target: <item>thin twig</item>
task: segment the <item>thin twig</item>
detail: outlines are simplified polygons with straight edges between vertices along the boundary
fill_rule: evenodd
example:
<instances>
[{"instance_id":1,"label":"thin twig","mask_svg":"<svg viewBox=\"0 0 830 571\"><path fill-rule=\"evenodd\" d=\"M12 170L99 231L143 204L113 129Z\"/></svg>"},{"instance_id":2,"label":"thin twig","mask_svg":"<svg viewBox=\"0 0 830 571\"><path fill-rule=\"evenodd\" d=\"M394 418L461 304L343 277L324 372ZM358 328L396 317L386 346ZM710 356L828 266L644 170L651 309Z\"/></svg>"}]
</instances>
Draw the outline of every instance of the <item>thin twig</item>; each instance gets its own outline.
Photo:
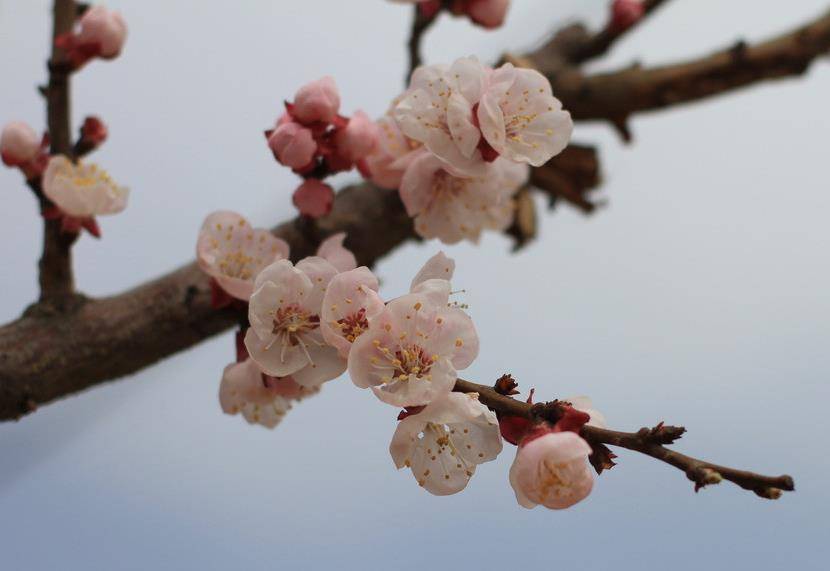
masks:
<instances>
[{"instance_id":1,"label":"thin twig","mask_svg":"<svg viewBox=\"0 0 830 571\"><path fill-rule=\"evenodd\" d=\"M627 27L618 26L610 19L602 29L585 39L583 43L575 45L572 50L567 56L568 61L572 64L576 65L601 56L608 52L614 44L643 22L652 12L667 2L667 0L643 0L644 14L634 25Z\"/></svg>"},{"instance_id":2,"label":"thin twig","mask_svg":"<svg viewBox=\"0 0 830 571\"><path fill-rule=\"evenodd\" d=\"M414 70L422 64L421 45L423 36L437 19L437 15L428 15L423 14L417 3L413 7L413 17L410 35L408 42L408 56L409 60L408 69L405 79L405 84L408 85L411 76Z\"/></svg>"},{"instance_id":3,"label":"thin twig","mask_svg":"<svg viewBox=\"0 0 830 571\"><path fill-rule=\"evenodd\" d=\"M622 432L589 426L584 426L581 431L582 436L592 444L607 444L624 448L642 453L662 461L682 470L695 484L696 490L704 486L717 483L725 479L766 499L778 499L783 491L794 491L794 483L792 477L785 475L772 477L722 466L688 456L667 448L662 444L671 443L682 435L685 429L681 427L665 426L661 423L651 429L643 428L634 433ZM477 392L481 402L501 415L514 416L532 419L545 417L553 408L546 403L529 404L501 394L492 387L458 379L454 390L461 392Z\"/></svg>"},{"instance_id":4,"label":"thin twig","mask_svg":"<svg viewBox=\"0 0 830 571\"><path fill-rule=\"evenodd\" d=\"M71 69L62 50L55 45L55 38L72 30L75 21L77 9L75 0L55 0L51 57L49 63L49 79L46 91L47 107L47 121L51 142L51 153L70 155L72 151L71 132L71 120L70 83ZM76 299L72 267L71 248L78 235L62 232L60 219L44 219L44 233L43 250L39 265L40 301L54 309L64 310ZM50 201L40 192L36 192L42 210L52 206Z\"/></svg>"}]
</instances>

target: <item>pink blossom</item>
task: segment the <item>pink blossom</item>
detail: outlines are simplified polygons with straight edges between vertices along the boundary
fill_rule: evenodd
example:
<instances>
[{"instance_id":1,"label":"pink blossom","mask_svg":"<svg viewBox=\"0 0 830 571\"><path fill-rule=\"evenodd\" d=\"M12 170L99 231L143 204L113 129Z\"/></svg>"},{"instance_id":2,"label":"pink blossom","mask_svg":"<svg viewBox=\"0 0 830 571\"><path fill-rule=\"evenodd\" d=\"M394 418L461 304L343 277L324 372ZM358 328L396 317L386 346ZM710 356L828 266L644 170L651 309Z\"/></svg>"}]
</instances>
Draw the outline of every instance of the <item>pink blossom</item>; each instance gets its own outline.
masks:
<instances>
[{"instance_id":1,"label":"pink blossom","mask_svg":"<svg viewBox=\"0 0 830 571\"><path fill-rule=\"evenodd\" d=\"M310 129L292 121L288 121L281 124L272 132L268 140L268 144L277 160L284 165L293 169L301 169L308 166L312 161L317 150L317 144Z\"/></svg>"},{"instance_id":2,"label":"pink blossom","mask_svg":"<svg viewBox=\"0 0 830 571\"><path fill-rule=\"evenodd\" d=\"M266 374L281 377L291 375L296 382L305 387L315 387L340 375L346 368L346 363L338 354L337 349L325 343L320 328L320 316L324 294L331 280L337 273L337 269L323 258L309 256L294 266L287 260L280 260L264 269L255 279L255 290L250 299L249 310L250 327L245 335L245 345L251 357Z\"/></svg>"},{"instance_id":3,"label":"pink blossom","mask_svg":"<svg viewBox=\"0 0 830 571\"><path fill-rule=\"evenodd\" d=\"M610 26L614 28L624 30L630 27L640 20L644 14L645 8L641 0L613 0L611 7L611 19Z\"/></svg>"},{"instance_id":4,"label":"pink blossom","mask_svg":"<svg viewBox=\"0 0 830 571\"><path fill-rule=\"evenodd\" d=\"M465 13L475 23L487 29L492 29L500 27L504 22L509 8L510 0L455 0L453 7L454 13Z\"/></svg>"},{"instance_id":5,"label":"pink blossom","mask_svg":"<svg viewBox=\"0 0 830 571\"><path fill-rule=\"evenodd\" d=\"M449 5L452 13L457 16L466 15L476 24L489 29L500 27L504 22L509 6L509 0L453 0ZM428 18L434 17L442 7L442 2L438 0L391 0L400 3L417 3L423 15Z\"/></svg>"},{"instance_id":6,"label":"pink blossom","mask_svg":"<svg viewBox=\"0 0 830 571\"><path fill-rule=\"evenodd\" d=\"M99 5L89 8L80 19L77 33L71 32L57 37L55 43L64 50L72 63L77 68L83 65L92 58L112 59L118 56L121 52L127 36L127 28L126 23L121 14Z\"/></svg>"},{"instance_id":7,"label":"pink blossom","mask_svg":"<svg viewBox=\"0 0 830 571\"><path fill-rule=\"evenodd\" d=\"M27 123L16 121L5 125L0 136L0 155L4 164L11 167L24 165L36 159L40 153L41 147L41 138Z\"/></svg>"},{"instance_id":8,"label":"pink blossom","mask_svg":"<svg viewBox=\"0 0 830 571\"><path fill-rule=\"evenodd\" d=\"M340 97L338 89L333 78L328 75L320 79L307 84L299 89L295 95L294 101L291 111L292 116L298 121L304 124L321 123L331 123L336 119L340 105Z\"/></svg>"},{"instance_id":9,"label":"pink blossom","mask_svg":"<svg viewBox=\"0 0 830 571\"><path fill-rule=\"evenodd\" d=\"M289 245L283 240L274 236L267 229L254 229L244 217L231 211L219 211L213 213L206 218L200 230L197 245L197 260L202 270L216 280L220 287L233 297L247 301L253 292L255 278L263 269L279 259L286 259L289 254Z\"/></svg>"},{"instance_id":10,"label":"pink blossom","mask_svg":"<svg viewBox=\"0 0 830 571\"><path fill-rule=\"evenodd\" d=\"M445 394L434 400L421 411L400 421L390 444L390 453L397 468L409 467L419 484L434 495L449 495L463 490L479 464L494 460L503 449L497 420L494 413L478 401L478 395L474 393L464 394L454 392Z\"/></svg>"},{"instance_id":11,"label":"pink blossom","mask_svg":"<svg viewBox=\"0 0 830 571\"><path fill-rule=\"evenodd\" d=\"M413 292L390 301L381 313L369 320L369 327L354 343L349 354L349 372L353 382L360 388L372 387L378 399L394 406L403 407L424 405L451 390L457 377L457 371L467 368L478 354L479 343L473 322L460 308L448 307L449 282L445 280L429 279L414 285Z\"/></svg>"},{"instance_id":12,"label":"pink blossom","mask_svg":"<svg viewBox=\"0 0 830 571\"><path fill-rule=\"evenodd\" d=\"M266 384L262 372L252 359L248 359L242 362L228 365L224 370L219 392L219 397L221 408L226 414L233 415L240 413L251 424L260 424L269 428L273 428L280 423L291 408L291 403L289 399L278 394Z\"/></svg>"},{"instance_id":13,"label":"pink blossom","mask_svg":"<svg viewBox=\"0 0 830 571\"><path fill-rule=\"evenodd\" d=\"M353 253L348 249L343 246L346 235L345 231L333 235L322 241L317 251L316 255L325 259L329 262L340 272L344 272L357 268L357 262Z\"/></svg>"},{"instance_id":14,"label":"pink blossom","mask_svg":"<svg viewBox=\"0 0 830 571\"><path fill-rule=\"evenodd\" d=\"M500 158L486 166L481 175L469 176L458 173L435 156L424 152L412 161L401 182L400 194L408 214L415 218L416 233L425 238L439 238L443 243L453 244L465 239L477 242L483 230L488 229L500 231L508 227L512 220L514 207L512 197L527 180L529 173L527 165L515 163Z\"/></svg>"},{"instance_id":15,"label":"pink blossom","mask_svg":"<svg viewBox=\"0 0 830 571\"><path fill-rule=\"evenodd\" d=\"M403 135L393 117L387 115L378 119L376 123L379 135L378 143L366 159L370 179L379 186L390 189L398 189L407 166L420 154L416 151L421 148L421 144Z\"/></svg>"},{"instance_id":16,"label":"pink blossom","mask_svg":"<svg viewBox=\"0 0 830 571\"><path fill-rule=\"evenodd\" d=\"M411 78L410 87L395 108L394 115L403 134L408 137L423 144L428 150L460 172L470 175L480 174L487 166L479 147L481 133L474 121L474 106L481 98L487 85L488 72L475 57L457 59L449 68L441 65L423 66L415 70Z\"/></svg>"},{"instance_id":17,"label":"pink blossom","mask_svg":"<svg viewBox=\"0 0 830 571\"><path fill-rule=\"evenodd\" d=\"M345 127L336 131L335 138L335 143L338 153L349 162L356 162L366 157L374 148L378 141L378 134L377 127L363 111L356 111Z\"/></svg>"},{"instance_id":18,"label":"pink blossom","mask_svg":"<svg viewBox=\"0 0 830 571\"><path fill-rule=\"evenodd\" d=\"M81 128L81 140L91 148L96 148L105 142L108 136L108 127L101 119L95 116L87 116Z\"/></svg>"},{"instance_id":19,"label":"pink blossom","mask_svg":"<svg viewBox=\"0 0 830 571\"><path fill-rule=\"evenodd\" d=\"M106 171L91 163L73 162L63 155L51 156L43 177L43 192L64 213L77 218L88 218L93 216L114 214L120 212L126 207L129 190L116 184L110 177Z\"/></svg>"},{"instance_id":20,"label":"pink blossom","mask_svg":"<svg viewBox=\"0 0 830 571\"><path fill-rule=\"evenodd\" d=\"M295 191L293 195L293 202L301 214L313 218L318 218L329 213L332 207L334 199L334 191L330 186L317 179L311 178L304 181Z\"/></svg>"},{"instance_id":21,"label":"pink blossom","mask_svg":"<svg viewBox=\"0 0 830 571\"><path fill-rule=\"evenodd\" d=\"M349 352L356 339L368 329L370 320L384 310L384 303L378 295L378 280L368 268L364 266L335 275L329 284L322 304L321 327L323 337L328 343L337 348L342 358L348 358Z\"/></svg>"},{"instance_id":22,"label":"pink blossom","mask_svg":"<svg viewBox=\"0 0 830 571\"><path fill-rule=\"evenodd\" d=\"M508 63L496 70L485 68L474 57L458 59L451 67L429 66L419 68L413 73L410 90L403 96L395 109L395 117L404 135L424 144L426 148L461 174L476 176L483 172L487 163L501 155L510 160L540 166L564 149L570 138L573 127L570 115L562 109L561 102L553 97L549 81L535 70L517 69Z\"/></svg>"},{"instance_id":23,"label":"pink blossom","mask_svg":"<svg viewBox=\"0 0 830 571\"><path fill-rule=\"evenodd\" d=\"M540 504L551 509L562 509L570 507L588 496L593 486L593 476L586 460L591 453L591 447L580 436L573 432L550 432L532 439L526 439L521 442L510 470L510 482L515 492L518 503L525 508L532 508Z\"/></svg>"},{"instance_id":24,"label":"pink blossom","mask_svg":"<svg viewBox=\"0 0 830 571\"><path fill-rule=\"evenodd\" d=\"M569 113L563 110L561 102L553 96L550 82L536 70L514 68L511 64L506 64L491 74L488 87L481 97L476 117L484 139L495 152L513 161L527 163L533 166L541 166L564 149L568 143L574 126Z\"/></svg>"}]
</instances>

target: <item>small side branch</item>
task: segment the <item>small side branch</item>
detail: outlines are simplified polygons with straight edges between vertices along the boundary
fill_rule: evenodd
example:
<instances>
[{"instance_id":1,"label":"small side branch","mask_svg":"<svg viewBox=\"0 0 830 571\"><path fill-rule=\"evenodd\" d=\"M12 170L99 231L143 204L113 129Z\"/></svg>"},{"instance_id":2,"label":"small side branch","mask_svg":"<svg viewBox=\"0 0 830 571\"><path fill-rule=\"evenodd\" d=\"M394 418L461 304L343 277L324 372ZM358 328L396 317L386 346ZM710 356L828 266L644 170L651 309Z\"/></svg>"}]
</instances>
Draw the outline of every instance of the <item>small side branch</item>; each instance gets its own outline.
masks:
<instances>
[{"instance_id":1,"label":"small side branch","mask_svg":"<svg viewBox=\"0 0 830 571\"><path fill-rule=\"evenodd\" d=\"M422 64L421 45L423 36L437 19L437 14L432 14L428 15L424 14L418 4L413 5L413 20L408 45L408 59L409 57L408 71L405 78L405 83L408 85L412 72Z\"/></svg>"},{"instance_id":2,"label":"small side branch","mask_svg":"<svg viewBox=\"0 0 830 571\"><path fill-rule=\"evenodd\" d=\"M665 447L679 438L686 430L681 427L666 426L661 423L651 429L643 428L636 432L623 432L588 426L582 427L581 434L592 445L610 445L624 448L645 454L682 470L695 484L695 490L727 480L766 499L778 499L784 491L794 491L794 479L788 475L768 476L715 464L688 456ZM453 390L461 392L477 392L481 402L501 415L514 416L532 419L546 419L555 409L551 403L528 404L501 394L492 387L458 379Z\"/></svg>"},{"instance_id":3,"label":"small side branch","mask_svg":"<svg viewBox=\"0 0 830 571\"><path fill-rule=\"evenodd\" d=\"M605 54L622 38L638 26L655 10L665 4L668 0L643 0L644 15L636 23L630 26L620 26L610 19L604 28L592 35L588 35L582 42L575 43L567 56L570 63L576 65L601 56Z\"/></svg>"},{"instance_id":4,"label":"small side branch","mask_svg":"<svg viewBox=\"0 0 830 571\"><path fill-rule=\"evenodd\" d=\"M77 7L74 0L55 0L51 57L49 61L49 80L45 95L47 102L47 121L51 144L51 153L71 156L72 149L71 134L71 112L70 89L71 68L62 50L55 45L55 39L59 36L71 31L77 14ZM72 267L71 248L78 235L62 233L60 220L48 220L44 219L43 250L39 265L40 301L54 308L63 309L76 299ZM36 192L42 211L52 205L38 188Z\"/></svg>"},{"instance_id":5,"label":"small side branch","mask_svg":"<svg viewBox=\"0 0 830 571\"><path fill-rule=\"evenodd\" d=\"M633 113L661 109L680 104L700 100L764 81L803 74L814 60L830 50L830 11L819 18L788 33L762 43L751 45L741 42L708 56L678 64L652 68L631 67L614 72L584 75L576 69L562 70L550 76L554 91L576 120L606 120L622 124ZM535 66L538 62L544 68L544 62L533 61Z\"/></svg>"}]
</instances>

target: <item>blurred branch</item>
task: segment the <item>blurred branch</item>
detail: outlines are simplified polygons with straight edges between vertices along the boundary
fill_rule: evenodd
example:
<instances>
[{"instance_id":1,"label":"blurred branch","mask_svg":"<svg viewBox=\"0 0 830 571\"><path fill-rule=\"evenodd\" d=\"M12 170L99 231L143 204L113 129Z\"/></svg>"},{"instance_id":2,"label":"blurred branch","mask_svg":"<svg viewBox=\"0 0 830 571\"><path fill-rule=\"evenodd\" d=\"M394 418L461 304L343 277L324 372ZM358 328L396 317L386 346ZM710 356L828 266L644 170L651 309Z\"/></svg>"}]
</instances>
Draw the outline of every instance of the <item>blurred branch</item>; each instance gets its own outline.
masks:
<instances>
[{"instance_id":1,"label":"blurred branch","mask_svg":"<svg viewBox=\"0 0 830 571\"><path fill-rule=\"evenodd\" d=\"M424 35L437 19L437 14L430 14L424 13L419 5L415 4L413 7L413 17L410 35L407 46L409 59L408 70L405 79L405 85L408 85L411 75L416 68L422 64L421 43Z\"/></svg>"},{"instance_id":2,"label":"blurred branch","mask_svg":"<svg viewBox=\"0 0 830 571\"><path fill-rule=\"evenodd\" d=\"M819 18L776 38L753 45L741 42L708 56L672 65L650 68L635 66L614 72L586 75L575 69L559 69L549 75L556 94L576 120L607 120L623 128L628 117L635 113L661 109L733 91L759 82L803 74L815 59L830 50L830 11ZM547 70L545 63L533 58L533 64Z\"/></svg>"},{"instance_id":3,"label":"blurred branch","mask_svg":"<svg viewBox=\"0 0 830 571\"><path fill-rule=\"evenodd\" d=\"M667 448L664 444L671 444L685 432L685 428L659 424L652 428L642 428L636 432L622 432L585 425L579 433L594 447L606 444L624 448L647 455L671 465L683 471L689 479L695 483L695 491L705 486L727 480L766 499L778 499L784 491L794 491L794 480L788 475L768 476L718 465L688 456ZM478 393L481 402L502 416L516 416L534 421L545 420L555 423L559 416L561 407L558 401L543 403L529 404L501 394L492 387L458 379L453 390L466 393L473 392Z\"/></svg>"},{"instance_id":4,"label":"blurred branch","mask_svg":"<svg viewBox=\"0 0 830 571\"><path fill-rule=\"evenodd\" d=\"M665 4L668 0L643 0L644 15L634 25L626 27L617 25L610 18L604 27L593 35L586 34L585 39L581 42L575 43L566 57L571 64L576 65L601 56L605 54L612 48L614 44L643 22L653 11Z\"/></svg>"},{"instance_id":5,"label":"blurred branch","mask_svg":"<svg viewBox=\"0 0 830 571\"><path fill-rule=\"evenodd\" d=\"M74 0L55 0L54 4L52 44L52 51L48 66L49 70L49 79L45 94L47 105L47 121L51 144L51 153L71 156L72 147L71 136L70 66L65 58L63 51L55 45L55 38L72 30L76 16L77 8ZM71 248L78 234L69 234L62 232L60 219L44 220L43 250L39 265L40 301L51 309L64 310L79 299L75 292L72 265ZM41 210L51 207L51 203L42 193L37 182L37 189L32 187L40 203Z\"/></svg>"}]
</instances>

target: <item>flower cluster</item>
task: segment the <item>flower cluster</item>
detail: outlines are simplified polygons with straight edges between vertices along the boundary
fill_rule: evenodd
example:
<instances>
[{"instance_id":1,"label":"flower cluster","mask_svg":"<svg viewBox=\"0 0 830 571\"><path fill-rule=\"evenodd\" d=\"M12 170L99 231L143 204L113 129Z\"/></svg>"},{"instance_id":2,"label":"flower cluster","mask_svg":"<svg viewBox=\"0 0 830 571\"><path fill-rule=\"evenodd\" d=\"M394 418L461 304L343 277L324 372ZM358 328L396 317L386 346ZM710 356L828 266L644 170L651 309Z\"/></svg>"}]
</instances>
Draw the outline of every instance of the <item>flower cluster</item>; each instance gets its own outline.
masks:
<instances>
[{"instance_id":1,"label":"flower cluster","mask_svg":"<svg viewBox=\"0 0 830 571\"><path fill-rule=\"evenodd\" d=\"M564 149L568 143L573 127L570 116L552 93L549 81L535 70L519 69L508 63L497 69L486 68L475 57L461 58L450 66L425 66L414 70L408 90L394 100L386 115L376 122L380 135L378 144L366 160L367 175L379 186L398 190L409 215L415 218L415 230L424 238L437 238L446 243L454 243L464 239L476 241L484 229L503 230L512 222L514 205L512 197L527 181L530 166L540 166Z\"/></svg>"},{"instance_id":2,"label":"flower cluster","mask_svg":"<svg viewBox=\"0 0 830 571\"><path fill-rule=\"evenodd\" d=\"M50 138L48 132L41 136L26 123L16 121L6 124L0 135L0 155L5 165L20 169L44 206L41 213L46 220L59 220L62 232L73 234L86 230L95 237L102 235L95 217L119 213L126 207L129 190L115 182L105 170L94 164L82 162L81 158L101 146L108 137L108 126L98 117L86 117L80 129L79 136L68 153L49 155ZM75 72L93 58L113 59L119 55L125 42L127 30L125 21L120 14L100 6L86 8L71 32L58 36L54 43L64 51L70 66L64 72Z\"/></svg>"},{"instance_id":3,"label":"flower cluster","mask_svg":"<svg viewBox=\"0 0 830 571\"><path fill-rule=\"evenodd\" d=\"M285 103L286 111L278 120L273 130L266 131L267 143L278 161L306 179L295 191L293 199L295 205L303 215L315 218L325 215L330 211L333 201L333 190L320 180L330 175L350 170L356 166L361 170L365 170L365 159L374 148L378 139L376 126L363 111L356 111L351 118L340 115L340 95L332 77L325 77L301 87L295 95L294 101Z\"/></svg>"},{"instance_id":4,"label":"flower cluster","mask_svg":"<svg viewBox=\"0 0 830 571\"><path fill-rule=\"evenodd\" d=\"M200 267L211 277L214 286L244 305L249 325L237 334L237 359L223 371L219 392L220 408L229 415L241 414L250 423L272 428L281 422L294 402L320 391L321 386L347 371L356 387L370 389L379 401L401 410L389 450L396 468L408 468L420 486L439 496L463 491L479 465L495 459L502 450L502 437L519 448L509 476L518 501L525 508L540 504L553 509L569 507L589 495L594 481L586 460L593 450L577 433L588 422L604 427L604 420L583 396L562 403L563 417L554 425L511 416L500 418L478 400L478 394L454 392L459 370L469 367L479 353L479 339L469 314L450 299L455 262L440 252L428 261L412 280L408 293L385 302L378 293L379 279L365 266L358 267L354 255L343 246L344 234L334 235L322 243L316 254L293 264L288 258L288 245L264 230L252 229L244 218L231 212L217 212L207 217L199 236L197 250Z\"/></svg>"},{"instance_id":5,"label":"flower cluster","mask_svg":"<svg viewBox=\"0 0 830 571\"><path fill-rule=\"evenodd\" d=\"M453 15L460 16L465 15L476 24L488 29L499 28L504 22L509 8L510 0L453 0L448 3L443 0L391 0L394 2L416 4L422 15L426 18L434 18L445 6Z\"/></svg>"}]
</instances>

